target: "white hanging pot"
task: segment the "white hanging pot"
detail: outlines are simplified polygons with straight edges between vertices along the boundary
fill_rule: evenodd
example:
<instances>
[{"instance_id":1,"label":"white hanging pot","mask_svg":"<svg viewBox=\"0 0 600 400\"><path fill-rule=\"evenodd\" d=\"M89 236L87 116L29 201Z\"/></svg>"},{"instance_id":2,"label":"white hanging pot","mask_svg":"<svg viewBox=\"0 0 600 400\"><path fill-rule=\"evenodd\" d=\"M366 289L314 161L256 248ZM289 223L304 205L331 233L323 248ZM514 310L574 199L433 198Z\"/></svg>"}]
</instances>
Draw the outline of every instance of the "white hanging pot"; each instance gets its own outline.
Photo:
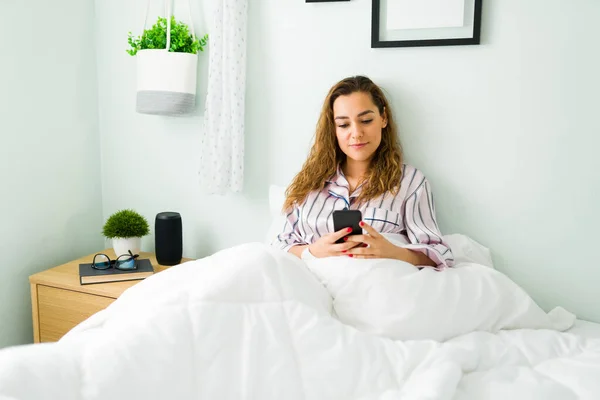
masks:
<instances>
[{"instance_id":1,"label":"white hanging pot","mask_svg":"<svg viewBox=\"0 0 600 400\"><path fill-rule=\"evenodd\" d=\"M130 238L112 238L113 249L117 258L121 255L128 254L130 250L133 255L140 253L141 245L141 237L134 237Z\"/></svg>"},{"instance_id":2,"label":"white hanging pot","mask_svg":"<svg viewBox=\"0 0 600 400\"><path fill-rule=\"evenodd\" d=\"M167 36L165 49L151 49L139 50L136 55L137 59L137 88L136 111L139 113L159 115L180 115L193 112L195 108L198 54L175 52L169 52L171 41L171 12L170 1L166 1L165 5L167 24L166 32ZM188 1L188 7L191 33L196 39L191 14L191 6ZM143 33L146 28L149 7L147 7Z\"/></svg>"}]
</instances>

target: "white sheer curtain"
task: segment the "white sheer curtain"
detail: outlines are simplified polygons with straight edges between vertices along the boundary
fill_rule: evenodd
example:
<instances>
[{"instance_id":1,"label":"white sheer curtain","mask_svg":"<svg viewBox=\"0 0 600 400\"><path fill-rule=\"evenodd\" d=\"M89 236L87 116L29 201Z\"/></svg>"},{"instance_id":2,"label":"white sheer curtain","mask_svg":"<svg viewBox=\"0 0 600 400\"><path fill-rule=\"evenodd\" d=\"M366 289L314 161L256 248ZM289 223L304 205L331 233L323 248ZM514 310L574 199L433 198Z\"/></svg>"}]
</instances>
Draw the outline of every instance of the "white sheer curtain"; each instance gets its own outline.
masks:
<instances>
[{"instance_id":1,"label":"white sheer curtain","mask_svg":"<svg viewBox=\"0 0 600 400\"><path fill-rule=\"evenodd\" d=\"M243 187L244 157L244 126L246 63L246 44L247 0L205 0L211 2L208 18L209 28L209 50L210 58L209 65L208 88L204 121L204 129L201 147L200 169L199 174L202 191L213 194L223 194L229 191L238 193Z\"/></svg>"}]
</instances>

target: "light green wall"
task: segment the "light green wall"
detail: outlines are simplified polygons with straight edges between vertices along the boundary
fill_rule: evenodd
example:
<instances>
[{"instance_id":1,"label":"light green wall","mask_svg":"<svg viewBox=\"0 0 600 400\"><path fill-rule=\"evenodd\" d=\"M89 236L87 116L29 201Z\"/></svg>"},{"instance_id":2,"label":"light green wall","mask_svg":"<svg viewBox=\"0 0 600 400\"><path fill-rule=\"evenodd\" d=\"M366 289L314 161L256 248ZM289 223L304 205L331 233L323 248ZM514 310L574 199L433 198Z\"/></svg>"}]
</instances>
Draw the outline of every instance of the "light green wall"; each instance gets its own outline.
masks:
<instances>
[{"instance_id":1,"label":"light green wall","mask_svg":"<svg viewBox=\"0 0 600 400\"><path fill-rule=\"evenodd\" d=\"M270 181L287 183L300 166L307 149L322 100L331 84L347 75L366 74L385 87L394 107L408 161L421 168L432 182L441 226L445 233L465 233L491 248L497 268L519 283L546 309L560 304L583 318L600 322L600 271L595 250L600 238L600 159L596 154L600 145L600 102L600 54L598 50L600 2L593 0L570 2L555 0L518 0L484 1L482 46L370 49L370 0L354 0L350 2L310 4L288 0L270 0L252 4L255 21L251 47L261 66L250 79L263 82L264 90L254 92L254 100L263 104L265 141L269 143Z\"/></svg>"},{"instance_id":2,"label":"light green wall","mask_svg":"<svg viewBox=\"0 0 600 400\"><path fill-rule=\"evenodd\" d=\"M118 209L133 208L149 219L152 230L151 234L143 238L142 246L147 252L154 249L154 220L157 213L164 211L181 212L183 225L183 253L185 257L201 257L223 248L254 240L262 240L269 224L266 200L269 166L264 154L268 144L263 139L266 132L262 130L264 113L259 104L248 103L246 113L246 189L241 195L211 196L201 193L198 175L200 146L203 130L203 114L206 93L209 53L199 54L197 110L193 115L182 117L162 117L135 113L136 87L136 59L126 53L128 31L138 34L143 25L143 4L118 0L97 0L96 4L99 122L102 152L103 214L105 218ZM197 35L207 33L205 18L210 5L207 1L191 2ZM263 60L253 57L248 66L248 89L250 97L265 84L254 80L254 69L262 68ZM149 25L155 21L155 13L163 10L158 3L152 3ZM176 18L187 21L186 6L175 9L183 10ZM254 20L249 24L258 24L262 21Z\"/></svg>"},{"instance_id":3,"label":"light green wall","mask_svg":"<svg viewBox=\"0 0 600 400\"><path fill-rule=\"evenodd\" d=\"M600 322L600 270L595 250L600 239L600 159L596 154L600 145L599 93L600 89L600 57L597 40L600 35L600 3L593 0L573 2L535 0L523 2L490 2L484 22L489 26L485 39L489 44L482 51L481 62L475 61L468 81L449 96L447 92L433 102L434 110L422 108L423 115L431 115L436 121L414 130L416 159L425 165L437 184L444 225L453 231L467 232L492 248L497 267L522 286L546 309L560 304L582 318ZM438 128L445 132L436 151L443 160L440 164L430 162L422 150L427 141L439 134Z\"/></svg>"},{"instance_id":4,"label":"light green wall","mask_svg":"<svg viewBox=\"0 0 600 400\"><path fill-rule=\"evenodd\" d=\"M207 196L199 191L197 177L208 58L201 56L197 114L183 119L135 115L135 61L124 53L127 31L139 29L142 9L136 4L107 0L92 2L67 0L51 3L33 0L1 4L0 37L12 39L0 41L0 177L2 184L0 238L0 347L32 340L28 275L95 250L104 245L99 233L103 217L122 207L135 207L152 221L157 211L179 210L184 218L184 256L198 257L238 243L261 239L269 222L266 201L268 183L287 184L305 158L322 99L330 85L346 75L367 74L384 86L396 111L408 160L424 170L434 186L440 222L445 233L466 233L492 249L497 267L518 282L545 308L561 304L585 319L600 321L600 270L595 267L600 183L599 162L594 153L599 145L600 121L597 117L600 61L595 40L600 34L600 4L592 0L570 4L556 0L485 2L482 45L441 48L370 49L370 0L312 5L294 0L263 0L249 4L246 154L246 190L239 195ZM201 4L193 3L199 33L205 31ZM145 250L153 249L153 236L144 238Z\"/></svg>"},{"instance_id":5,"label":"light green wall","mask_svg":"<svg viewBox=\"0 0 600 400\"><path fill-rule=\"evenodd\" d=\"M102 219L99 140L98 136L93 2L77 0L43 1L26 0L0 3L0 180L1 184L0 213L0 347L32 342L32 331L29 275L101 248L103 241L99 233Z\"/></svg>"},{"instance_id":6,"label":"light green wall","mask_svg":"<svg viewBox=\"0 0 600 400\"><path fill-rule=\"evenodd\" d=\"M198 114L188 118L162 118L132 114L135 104L135 62L124 53L126 32L139 28L143 12L139 5L112 0L97 1L100 130L103 154L104 216L125 205L138 208L149 217L169 208L181 212L184 218L184 253L193 258L241 242L261 239L268 223L266 196L268 183L287 184L304 162L322 100L330 86L342 77L355 74L366 74L385 87L396 112L408 161L421 168L429 177L435 191L440 222L445 233L464 232L492 249L497 267L524 287L545 309L560 304L582 317L600 322L600 274L594 252L600 218L597 208L600 187L599 160L594 155L599 144L600 121L597 117L600 61L596 40L600 35L600 2L589 0L572 3L556 0L520 0L486 1L484 5L482 46L370 49L370 0L312 4L294 0L249 1L246 151L246 190L242 195L204 196L198 189L197 174L207 59L201 57ZM108 156L133 147L139 151L113 161ZM204 33L200 7L194 2L199 33ZM151 236L143 242L147 250L153 247Z\"/></svg>"},{"instance_id":7,"label":"light green wall","mask_svg":"<svg viewBox=\"0 0 600 400\"><path fill-rule=\"evenodd\" d=\"M600 35L600 2L587 0L571 3L557 0L485 1L483 19L482 46L370 49L370 0L310 4L295 0L265 0L249 2L246 155L246 187L244 195L204 196L198 190L197 171L204 102L207 57L201 57L198 114L188 118L166 118L135 115L135 62L124 53L126 32L140 26L142 8L132 3L127 5L117 0L97 0L100 129L103 153L104 216L123 206L135 206L152 219L156 212L174 208L184 216L184 254L194 258L243 241L260 240L269 222L265 204L268 183L287 184L303 163L322 101L329 87L344 76L365 73L384 86L395 108L408 161L423 169L433 183L441 225L445 233L461 232L492 248L496 265L526 289L545 309L560 304L586 319L600 321L600 272L593 252L598 241L600 176L600 163L594 153L600 145L600 120L597 116L600 62L597 40ZM140 152L109 162L109 155L134 146ZM199 34L204 30L200 6L194 9ZM143 246L152 249L152 237L147 237Z\"/></svg>"}]
</instances>

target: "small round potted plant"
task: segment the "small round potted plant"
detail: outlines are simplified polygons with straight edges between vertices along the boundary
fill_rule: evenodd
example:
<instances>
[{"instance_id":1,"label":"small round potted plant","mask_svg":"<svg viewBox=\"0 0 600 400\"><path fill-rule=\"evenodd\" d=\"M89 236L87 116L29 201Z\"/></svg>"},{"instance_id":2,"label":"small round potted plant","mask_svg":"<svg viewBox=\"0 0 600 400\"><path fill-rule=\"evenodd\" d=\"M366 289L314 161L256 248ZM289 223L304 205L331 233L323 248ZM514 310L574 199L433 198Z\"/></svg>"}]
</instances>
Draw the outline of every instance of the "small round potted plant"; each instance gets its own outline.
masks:
<instances>
[{"instance_id":1,"label":"small round potted plant","mask_svg":"<svg viewBox=\"0 0 600 400\"><path fill-rule=\"evenodd\" d=\"M105 223L102 232L105 237L112 240L113 247L116 257L126 254L130 251L134 254L139 254L141 247L141 238L149 233L149 225L145 217L133 210L128 209L118 211L110 216Z\"/></svg>"}]
</instances>

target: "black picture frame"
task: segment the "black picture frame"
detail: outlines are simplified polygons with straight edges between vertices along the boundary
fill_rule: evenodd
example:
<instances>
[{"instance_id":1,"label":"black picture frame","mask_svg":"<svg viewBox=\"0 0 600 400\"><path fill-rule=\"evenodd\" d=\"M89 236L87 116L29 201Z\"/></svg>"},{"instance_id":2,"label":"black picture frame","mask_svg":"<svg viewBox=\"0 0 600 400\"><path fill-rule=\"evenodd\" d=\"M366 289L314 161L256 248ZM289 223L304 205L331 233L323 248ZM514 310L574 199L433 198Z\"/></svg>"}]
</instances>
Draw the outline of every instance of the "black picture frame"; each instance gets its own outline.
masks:
<instances>
[{"instance_id":1,"label":"black picture frame","mask_svg":"<svg viewBox=\"0 0 600 400\"><path fill-rule=\"evenodd\" d=\"M381 27L380 19L381 15L381 0L372 0L372 20L371 43L371 48L413 47L438 46L475 45L480 45L481 29L481 24L482 4L483 0L465 0L465 2L473 3L472 29L472 33L470 37L443 38L384 40L380 39Z\"/></svg>"}]
</instances>

